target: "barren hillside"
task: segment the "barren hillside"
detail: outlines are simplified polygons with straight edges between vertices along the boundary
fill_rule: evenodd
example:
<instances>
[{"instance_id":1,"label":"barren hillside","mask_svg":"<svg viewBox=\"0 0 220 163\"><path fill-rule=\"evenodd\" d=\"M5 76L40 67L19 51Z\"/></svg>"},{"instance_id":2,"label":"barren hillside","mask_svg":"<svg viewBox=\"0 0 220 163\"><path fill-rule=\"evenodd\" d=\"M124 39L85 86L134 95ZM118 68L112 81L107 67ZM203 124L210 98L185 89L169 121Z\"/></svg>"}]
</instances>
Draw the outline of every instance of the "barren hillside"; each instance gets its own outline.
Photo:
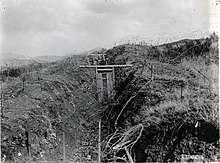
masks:
<instances>
[{"instance_id":1,"label":"barren hillside","mask_svg":"<svg viewBox=\"0 0 220 163\"><path fill-rule=\"evenodd\" d=\"M109 99L108 103L101 104L96 101L96 89L95 70L82 69L78 66L88 64L85 55L72 56L59 61L31 66L21 67L11 70L10 74L6 71L1 73L3 95L2 100L3 105L2 114L1 138L2 158L9 162L48 161L61 160L63 156L63 135L65 131L66 159L70 161L88 162L97 160L98 128L98 119L102 117L102 160L106 162L115 161L121 162L129 159L125 147L129 150L130 156L137 162L155 161L159 162L166 161L181 161L181 154L202 155L205 161L220 160L219 140L218 87L218 57L217 36L211 36L210 38L193 40L184 40L159 46L135 45L130 44L120 45L106 51L109 64L132 64L133 68L116 69L115 73L116 81L114 99Z\"/></svg>"}]
</instances>

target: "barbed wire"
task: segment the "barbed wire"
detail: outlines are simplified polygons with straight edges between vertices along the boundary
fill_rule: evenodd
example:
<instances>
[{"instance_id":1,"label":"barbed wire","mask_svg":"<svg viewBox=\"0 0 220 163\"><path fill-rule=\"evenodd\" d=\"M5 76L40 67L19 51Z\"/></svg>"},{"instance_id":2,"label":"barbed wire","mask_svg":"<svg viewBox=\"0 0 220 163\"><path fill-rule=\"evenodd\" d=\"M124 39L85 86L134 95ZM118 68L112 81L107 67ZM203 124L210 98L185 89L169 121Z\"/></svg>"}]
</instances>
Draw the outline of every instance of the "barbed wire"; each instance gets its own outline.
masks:
<instances>
[{"instance_id":1,"label":"barbed wire","mask_svg":"<svg viewBox=\"0 0 220 163\"><path fill-rule=\"evenodd\" d=\"M212 31L208 31L208 29L204 27L204 28L199 29L191 31L193 32L187 33L182 32L184 31L179 31L176 35L172 33L167 32L159 33L160 32L154 33L148 36L130 35L123 37L116 41L115 40L114 46L117 45L117 46L130 43L131 44L138 44L142 41L143 42L144 40L145 44L152 45L158 45L166 43L173 42L183 39L187 39L191 38L192 39L208 37L213 32L217 33L219 32L214 30ZM208 24L211 25L215 24L217 25L217 22L213 22Z\"/></svg>"}]
</instances>

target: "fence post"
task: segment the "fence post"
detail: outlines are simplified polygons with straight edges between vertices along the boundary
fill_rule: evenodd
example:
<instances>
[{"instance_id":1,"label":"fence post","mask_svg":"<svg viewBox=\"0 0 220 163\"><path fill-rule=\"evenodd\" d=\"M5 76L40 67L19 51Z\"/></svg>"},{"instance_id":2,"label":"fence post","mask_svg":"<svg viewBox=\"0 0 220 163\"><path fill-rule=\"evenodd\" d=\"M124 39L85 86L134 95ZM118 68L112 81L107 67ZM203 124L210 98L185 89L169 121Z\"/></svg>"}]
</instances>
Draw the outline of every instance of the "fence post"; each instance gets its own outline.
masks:
<instances>
[{"instance_id":1,"label":"fence post","mask_svg":"<svg viewBox=\"0 0 220 163\"><path fill-rule=\"evenodd\" d=\"M31 150L30 137L30 128L28 124L27 123L27 127L25 132L26 136L26 146L27 148L29 160L31 157Z\"/></svg>"},{"instance_id":2,"label":"fence post","mask_svg":"<svg viewBox=\"0 0 220 163\"><path fill-rule=\"evenodd\" d=\"M184 82L184 80L181 84L180 96L181 100L184 98L183 94Z\"/></svg>"},{"instance_id":3,"label":"fence post","mask_svg":"<svg viewBox=\"0 0 220 163\"><path fill-rule=\"evenodd\" d=\"M4 116L3 105L3 79L4 81L3 77L2 66L1 67L1 89L0 87L1 95L0 99L1 97L0 101L1 100L0 106L1 112L1 116L3 117Z\"/></svg>"},{"instance_id":4,"label":"fence post","mask_svg":"<svg viewBox=\"0 0 220 163\"><path fill-rule=\"evenodd\" d=\"M63 129L62 135L63 137L63 161L64 163L66 159L66 155L65 142L65 136L64 127Z\"/></svg>"},{"instance_id":5,"label":"fence post","mask_svg":"<svg viewBox=\"0 0 220 163\"><path fill-rule=\"evenodd\" d=\"M101 119L100 117L99 123L99 127L98 128L99 132L98 137L98 162L100 163L101 161Z\"/></svg>"},{"instance_id":6,"label":"fence post","mask_svg":"<svg viewBox=\"0 0 220 163\"><path fill-rule=\"evenodd\" d=\"M180 94L180 98L183 99L183 95L182 97L183 91L183 84L181 84L181 89Z\"/></svg>"},{"instance_id":7,"label":"fence post","mask_svg":"<svg viewBox=\"0 0 220 163\"><path fill-rule=\"evenodd\" d=\"M152 64L150 69L151 71L151 78L153 81L153 65Z\"/></svg>"},{"instance_id":8,"label":"fence post","mask_svg":"<svg viewBox=\"0 0 220 163\"><path fill-rule=\"evenodd\" d=\"M200 90L201 86L201 82L199 77L198 82L198 99L200 98L200 94L201 92Z\"/></svg>"}]
</instances>

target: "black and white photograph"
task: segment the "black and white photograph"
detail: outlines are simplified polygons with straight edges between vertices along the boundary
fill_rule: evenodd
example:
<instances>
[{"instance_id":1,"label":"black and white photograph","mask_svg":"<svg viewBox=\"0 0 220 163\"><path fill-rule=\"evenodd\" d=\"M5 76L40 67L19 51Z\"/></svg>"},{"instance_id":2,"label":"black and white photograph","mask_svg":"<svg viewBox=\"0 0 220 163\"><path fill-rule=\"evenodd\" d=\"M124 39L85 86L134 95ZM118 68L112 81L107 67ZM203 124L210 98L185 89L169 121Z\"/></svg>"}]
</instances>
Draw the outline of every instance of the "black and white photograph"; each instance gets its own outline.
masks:
<instances>
[{"instance_id":1,"label":"black and white photograph","mask_svg":"<svg viewBox=\"0 0 220 163\"><path fill-rule=\"evenodd\" d=\"M220 0L0 0L0 115L1 163L123 163L174 162L220 162L220 156L219 85L219 45L220 13Z\"/></svg>"}]
</instances>

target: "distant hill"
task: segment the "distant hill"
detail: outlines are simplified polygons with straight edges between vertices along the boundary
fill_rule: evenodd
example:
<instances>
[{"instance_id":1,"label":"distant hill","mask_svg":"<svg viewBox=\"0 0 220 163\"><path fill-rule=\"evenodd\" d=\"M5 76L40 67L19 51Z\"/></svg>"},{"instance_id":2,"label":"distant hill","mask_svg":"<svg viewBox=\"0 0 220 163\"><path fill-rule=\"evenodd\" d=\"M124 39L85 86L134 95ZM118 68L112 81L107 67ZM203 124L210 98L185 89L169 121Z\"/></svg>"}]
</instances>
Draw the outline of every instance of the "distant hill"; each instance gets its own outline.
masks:
<instances>
[{"instance_id":1,"label":"distant hill","mask_svg":"<svg viewBox=\"0 0 220 163\"><path fill-rule=\"evenodd\" d=\"M13 59L29 59L27 56L13 53L1 53L0 55L0 59L6 60Z\"/></svg>"},{"instance_id":2,"label":"distant hill","mask_svg":"<svg viewBox=\"0 0 220 163\"><path fill-rule=\"evenodd\" d=\"M0 54L0 65L3 66L15 66L24 65L31 64L32 62L27 56L23 55L16 54L12 53L4 53Z\"/></svg>"},{"instance_id":3,"label":"distant hill","mask_svg":"<svg viewBox=\"0 0 220 163\"><path fill-rule=\"evenodd\" d=\"M65 56L60 56L50 55L47 55L43 56L38 56L33 58L35 61L43 63L41 62L54 62L65 58Z\"/></svg>"},{"instance_id":4,"label":"distant hill","mask_svg":"<svg viewBox=\"0 0 220 163\"><path fill-rule=\"evenodd\" d=\"M57 56L53 55L43 56L31 57L23 55L11 53L3 53L2 55L1 53L0 60L0 64L3 66L19 66L31 64L36 63L37 63L54 62L65 58L65 56Z\"/></svg>"},{"instance_id":5,"label":"distant hill","mask_svg":"<svg viewBox=\"0 0 220 163\"><path fill-rule=\"evenodd\" d=\"M55 61L63 60L63 59L80 55L84 55L86 56L90 54L97 54L104 53L108 50L106 49L101 47L97 47L97 48L92 49L88 51L82 52L72 55L73 54L69 55L60 56L52 55L46 55L34 57L27 56L13 53L4 53L0 54L0 65L5 66L19 66L31 64L36 63L57 62Z\"/></svg>"}]
</instances>

